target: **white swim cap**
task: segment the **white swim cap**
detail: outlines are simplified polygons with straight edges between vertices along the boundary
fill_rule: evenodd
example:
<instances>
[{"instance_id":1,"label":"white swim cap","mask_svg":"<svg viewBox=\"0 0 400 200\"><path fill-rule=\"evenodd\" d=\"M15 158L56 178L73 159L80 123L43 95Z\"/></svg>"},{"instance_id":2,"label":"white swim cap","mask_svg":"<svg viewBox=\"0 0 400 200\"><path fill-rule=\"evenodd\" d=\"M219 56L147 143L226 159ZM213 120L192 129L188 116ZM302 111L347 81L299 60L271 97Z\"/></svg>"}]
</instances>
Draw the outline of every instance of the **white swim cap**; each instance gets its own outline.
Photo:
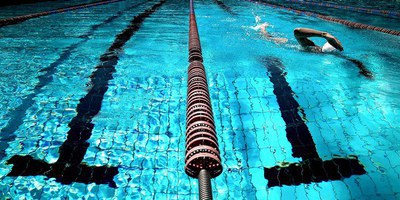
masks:
<instances>
[{"instance_id":1,"label":"white swim cap","mask_svg":"<svg viewBox=\"0 0 400 200\"><path fill-rule=\"evenodd\" d=\"M323 45L322 50L322 52L332 52L337 51L337 49L327 42Z\"/></svg>"}]
</instances>

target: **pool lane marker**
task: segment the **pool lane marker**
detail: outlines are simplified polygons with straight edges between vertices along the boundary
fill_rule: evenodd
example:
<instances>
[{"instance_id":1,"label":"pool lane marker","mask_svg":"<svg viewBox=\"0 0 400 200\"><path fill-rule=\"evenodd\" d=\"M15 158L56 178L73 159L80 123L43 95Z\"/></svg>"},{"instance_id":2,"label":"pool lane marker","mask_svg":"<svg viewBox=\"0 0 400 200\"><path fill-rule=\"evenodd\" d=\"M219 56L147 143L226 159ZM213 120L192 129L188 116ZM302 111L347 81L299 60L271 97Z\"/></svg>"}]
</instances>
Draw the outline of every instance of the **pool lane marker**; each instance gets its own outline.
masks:
<instances>
[{"instance_id":1,"label":"pool lane marker","mask_svg":"<svg viewBox=\"0 0 400 200\"><path fill-rule=\"evenodd\" d=\"M262 61L266 66L270 80L273 85L274 90L282 117L286 125L286 136L292 147L292 156L303 159L298 163L291 163L285 166L276 166L269 168L264 168L264 176L268 181L268 187L291 185L307 184L313 182L317 182L339 180L355 175L361 175L366 173L363 166L355 156L349 156L346 158L334 158L330 160L322 160L319 156L311 134L304 120L299 114L300 110L300 106L294 97L295 94L289 85L285 77L286 72L282 71L284 67L278 58L272 57L264 57Z\"/></svg>"},{"instance_id":2,"label":"pool lane marker","mask_svg":"<svg viewBox=\"0 0 400 200\"><path fill-rule=\"evenodd\" d=\"M364 24L350 21L332 17L313 12L308 11L304 11L296 9L295 9L278 4L270 2L267 3L263 1L251 0L245 0L243 1L254 2L259 3L270 7L282 9L300 14L314 17L319 18L324 20L341 24L349 27L358 29L371 30L380 32L397 36L400 36L400 31L385 28Z\"/></svg>"},{"instance_id":3,"label":"pool lane marker","mask_svg":"<svg viewBox=\"0 0 400 200\"><path fill-rule=\"evenodd\" d=\"M400 13L395 11L385 10L373 9L358 7L349 6L345 6L334 4L320 2L316 2L299 0L285 0L288 2L292 2L302 4L312 5L316 6L333 8L338 9L343 9L349 11L354 11L368 14L372 14L379 15L387 17L398 18L400 17Z\"/></svg>"},{"instance_id":4,"label":"pool lane marker","mask_svg":"<svg viewBox=\"0 0 400 200\"><path fill-rule=\"evenodd\" d=\"M53 10L43 12L31 14L20 16L4 19L0 19L0 27L17 24L26 21L30 19L36 18L53 14L56 14L70 11L74 10L87 8L102 5L118 2L122 1L124 0L108 0L104 1L99 1L92 3L82 4L74 6L67 7Z\"/></svg>"},{"instance_id":5,"label":"pool lane marker","mask_svg":"<svg viewBox=\"0 0 400 200\"><path fill-rule=\"evenodd\" d=\"M214 0L215 3L221 8L227 12L232 15L237 15L237 13L236 13L233 11L232 11L231 7L227 6L225 3L220 0Z\"/></svg>"},{"instance_id":6,"label":"pool lane marker","mask_svg":"<svg viewBox=\"0 0 400 200\"><path fill-rule=\"evenodd\" d=\"M206 74L203 62L202 52L199 33L194 9L193 0L190 0L189 29L189 61L187 85L186 129L186 142L185 165L185 171L188 176L198 179L199 199L212 199L212 191L211 178L215 178L221 174L223 169L221 163L220 153L219 148L213 115L212 105L211 103Z\"/></svg>"},{"instance_id":7,"label":"pool lane marker","mask_svg":"<svg viewBox=\"0 0 400 200\"><path fill-rule=\"evenodd\" d=\"M147 18L166 2L162 0L133 18L127 28L117 35L111 46L100 58L101 64L97 66L95 70L90 77L90 82L92 86L87 95L81 99L77 107L77 114L68 125L70 129L68 132L67 140L62 144L59 150L60 155L57 161L53 164L49 164L41 160L38 160L29 155L24 156L16 155L7 161L7 164L13 164L12 171L6 176L28 176L43 175L49 178L54 178L63 184L70 184L74 182L86 183L107 184L111 187L116 188L116 184L113 179L118 172L118 167L100 166L89 166L81 163L89 146L88 140L91 136L94 125L92 122L93 117L99 113L104 95L108 88L108 82L113 78L112 74L116 71L115 67L118 63L119 55L127 41L139 30L143 22Z\"/></svg>"},{"instance_id":8,"label":"pool lane marker","mask_svg":"<svg viewBox=\"0 0 400 200\"><path fill-rule=\"evenodd\" d=\"M124 10L119 12L115 15L108 18L100 24L93 25L89 31L82 35L78 36L80 38L85 38L77 43L71 45L64 50L61 54L57 60L52 63L47 67L40 70L40 71L45 73L39 76L38 77L38 84L33 88L33 92L23 97L21 104L10 112L5 115L6 117L10 117L10 119L4 127L0 131L0 161L6 156L5 150L9 147L8 142L12 141L16 138L15 132L23 122L24 117L26 117L26 111L35 103L33 99L42 92L42 88L51 82L52 82L54 73L56 72L56 68L67 59L71 56L72 52L78 48L81 45L89 40L90 38L99 27L105 24L110 23L117 19L118 17L122 16L123 12L127 11L131 9L146 3L146 2L138 3Z\"/></svg>"}]
</instances>

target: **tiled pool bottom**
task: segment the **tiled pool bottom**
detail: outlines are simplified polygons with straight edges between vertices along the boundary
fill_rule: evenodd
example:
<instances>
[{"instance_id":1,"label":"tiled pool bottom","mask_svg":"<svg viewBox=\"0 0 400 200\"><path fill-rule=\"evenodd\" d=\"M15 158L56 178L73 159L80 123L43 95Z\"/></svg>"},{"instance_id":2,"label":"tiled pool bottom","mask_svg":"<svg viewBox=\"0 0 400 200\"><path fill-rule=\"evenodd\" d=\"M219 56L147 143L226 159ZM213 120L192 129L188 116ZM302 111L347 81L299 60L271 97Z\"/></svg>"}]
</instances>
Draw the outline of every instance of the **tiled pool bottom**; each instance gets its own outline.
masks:
<instances>
[{"instance_id":1,"label":"tiled pool bottom","mask_svg":"<svg viewBox=\"0 0 400 200\"><path fill-rule=\"evenodd\" d=\"M323 160L329 160L336 157L357 156L367 172L363 175L355 175L342 180L280 187L267 187L267 181L264 177L264 167L271 167L280 164L300 162L298 158L292 158L292 147L286 137L285 126L268 76L251 78L233 74L209 74L209 84L224 171L220 176L212 180L215 199L398 199L400 190L398 187L400 162L398 153L394 129L380 129L371 127L366 119L378 120L387 127L391 127L390 111L383 110L384 106L374 101L373 94L358 94L370 100L358 103L356 108L351 108L343 101L338 101L334 94L352 99L356 95L350 86L342 85L332 89L309 87L311 79L291 85L297 100L304 110L309 128L319 154ZM94 118L95 127L89 141L90 145L83 160L88 166L109 166L118 167L118 173L114 178L117 188L112 188L105 184L98 185L94 184L73 183L69 185L62 185L54 179L43 176L7 177L7 173L12 169L2 161L1 166L0 194L5 198L48 199L78 198L91 199L198 199L197 181L188 177L184 172L186 88L186 77L165 77L132 78L130 82L114 82L106 94L100 114ZM16 139L7 150L7 160L13 155L29 155L49 163L54 163L58 158L58 148L66 140L67 124L75 113L69 109L76 107L77 102L67 102L70 97L54 98L43 98L42 102L29 110L29 116L36 116L25 120L23 127L18 130ZM366 107L375 108L366 112L359 112ZM288 83L292 82L288 74Z\"/></svg>"},{"instance_id":2,"label":"tiled pool bottom","mask_svg":"<svg viewBox=\"0 0 400 200\"><path fill-rule=\"evenodd\" d=\"M230 195L235 196L252 197L274 199L359 199L371 198L398 199L400 190L397 186L399 182L399 176L398 169L400 161L398 153L394 149L398 148L396 142L399 138L391 138L386 136L394 136L393 130L383 130L371 129L370 123L366 119L379 119L385 122L390 128L390 122L383 116L390 116L390 114L379 110L379 102L371 102L376 104L374 111L367 112L364 116L358 111L366 105L361 105L356 109L351 109L326 94L335 92L339 96L350 97L349 93L356 95L352 89L344 86L327 91L325 88L304 88L310 85L311 80L304 80L304 82L296 82L297 87L293 89L300 104L303 108L308 119L307 123L320 156L324 161L337 157L357 156L367 172L365 175L355 176L338 181L332 181L299 185L267 188L267 183L264 178L263 167L272 167L278 164L299 162L300 160L292 157L292 148L286 137L285 126L281 116L269 80L264 78L252 79L247 79L239 77L227 79L222 76L216 75L212 82L215 87L211 87L212 94L217 94L217 102L213 102L217 114L218 132L221 138L219 143L226 153L223 157L226 172L222 175L228 180L230 175L237 173L236 177L248 177L245 184L239 184L235 181L216 181L215 187L225 186L218 195L223 195L223 200ZM248 194L242 192L247 187ZM223 116L227 111L231 114Z\"/></svg>"},{"instance_id":3,"label":"tiled pool bottom","mask_svg":"<svg viewBox=\"0 0 400 200\"><path fill-rule=\"evenodd\" d=\"M43 176L13 178L4 176L10 171L11 166L2 162L1 186L2 194L11 197L22 196L45 199L57 197L69 197L75 199L83 196L86 198L93 197L98 199L115 197L119 199L128 196L134 199L140 197L153 197L161 195L190 195L190 181L182 169L184 149L185 112L186 82L183 78L151 77L147 78L132 78L129 83L113 82L111 86L118 85L107 91L102 107L101 113L94 119L95 128L91 137L88 141L90 145L82 162L89 166L118 166L119 174L114 179L118 188L118 190L105 185L74 183L70 185L62 185L51 178L47 179ZM11 142L7 152L7 160L13 155L30 155L47 163L54 163L58 158L58 150L60 146L66 139L67 125L75 113L72 109L71 114L67 113L72 108L76 107L77 102L65 103L58 103L68 101L68 97L63 97L59 99L51 99L45 103L30 109L29 115L40 116L44 113L50 113L47 119L30 119L38 123L33 126L19 129L15 142ZM31 124L27 122L23 125Z\"/></svg>"}]
</instances>

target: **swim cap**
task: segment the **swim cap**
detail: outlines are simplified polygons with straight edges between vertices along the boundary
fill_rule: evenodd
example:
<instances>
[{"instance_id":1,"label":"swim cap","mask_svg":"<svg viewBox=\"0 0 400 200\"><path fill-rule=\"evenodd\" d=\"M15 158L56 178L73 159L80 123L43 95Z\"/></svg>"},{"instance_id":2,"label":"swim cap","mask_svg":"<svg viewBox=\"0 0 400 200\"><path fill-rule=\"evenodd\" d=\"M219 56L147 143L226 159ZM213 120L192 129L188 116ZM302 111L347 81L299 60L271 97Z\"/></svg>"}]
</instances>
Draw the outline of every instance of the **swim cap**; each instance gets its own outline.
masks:
<instances>
[{"instance_id":1,"label":"swim cap","mask_svg":"<svg viewBox=\"0 0 400 200\"><path fill-rule=\"evenodd\" d=\"M327 42L323 45L322 50L322 52L332 52L337 51L337 49Z\"/></svg>"}]
</instances>

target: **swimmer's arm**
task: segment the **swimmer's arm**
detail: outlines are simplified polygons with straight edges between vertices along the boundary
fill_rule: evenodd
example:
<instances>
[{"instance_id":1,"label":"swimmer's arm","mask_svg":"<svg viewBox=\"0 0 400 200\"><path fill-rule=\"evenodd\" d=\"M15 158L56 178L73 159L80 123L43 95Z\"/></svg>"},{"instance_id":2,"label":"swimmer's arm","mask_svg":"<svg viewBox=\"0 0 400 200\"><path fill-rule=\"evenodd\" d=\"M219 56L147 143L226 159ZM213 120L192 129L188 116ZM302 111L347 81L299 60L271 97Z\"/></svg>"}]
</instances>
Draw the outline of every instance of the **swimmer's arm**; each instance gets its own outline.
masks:
<instances>
[{"instance_id":1,"label":"swimmer's arm","mask_svg":"<svg viewBox=\"0 0 400 200\"><path fill-rule=\"evenodd\" d=\"M308 39L308 37L318 37L316 36L322 37L322 32L320 31L315 30L306 28L296 28L294 31L294 35L299 44L304 47L313 46L317 46L314 42Z\"/></svg>"},{"instance_id":2,"label":"swimmer's arm","mask_svg":"<svg viewBox=\"0 0 400 200\"><path fill-rule=\"evenodd\" d=\"M268 37L272 37L272 35L267 32L266 29L269 25L268 23L265 23L260 26L260 30L261 34L268 38Z\"/></svg>"},{"instance_id":3,"label":"swimmer's arm","mask_svg":"<svg viewBox=\"0 0 400 200\"><path fill-rule=\"evenodd\" d=\"M325 37L323 36L327 34L327 32L324 32L312 29L306 28L297 28L294 30L294 34L296 38L300 38L315 37Z\"/></svg>"},{"instance_id":4,"label":"swimmer's arm","mask_svg":"<svg viewBox=\"0 0 400 200\"><path fill-rule=\"evenodd\" d=\"M328 42L330 44L337 49L341 51L343 51L344 50L342 45L340 41L336 38L330 34L329 33L325 33L324 36L324 37Z\"/></svg>"},{"instance_id":5,"label":"swimmer's arm","mask_svg":"<svg viewBox=\"0 0 400 200\"><path fill-rule=\"evenodd\" d=\"M296 28L294 31L294 33L295 37L302 46L317 46L310 40L306 38L311 37L321 37L326 39L329 44L330 44L337 49L341 51L343 51L343 47L339 40L327 32L324 32L312 29L306 28Z\"/></svg>"}]
</instances>

